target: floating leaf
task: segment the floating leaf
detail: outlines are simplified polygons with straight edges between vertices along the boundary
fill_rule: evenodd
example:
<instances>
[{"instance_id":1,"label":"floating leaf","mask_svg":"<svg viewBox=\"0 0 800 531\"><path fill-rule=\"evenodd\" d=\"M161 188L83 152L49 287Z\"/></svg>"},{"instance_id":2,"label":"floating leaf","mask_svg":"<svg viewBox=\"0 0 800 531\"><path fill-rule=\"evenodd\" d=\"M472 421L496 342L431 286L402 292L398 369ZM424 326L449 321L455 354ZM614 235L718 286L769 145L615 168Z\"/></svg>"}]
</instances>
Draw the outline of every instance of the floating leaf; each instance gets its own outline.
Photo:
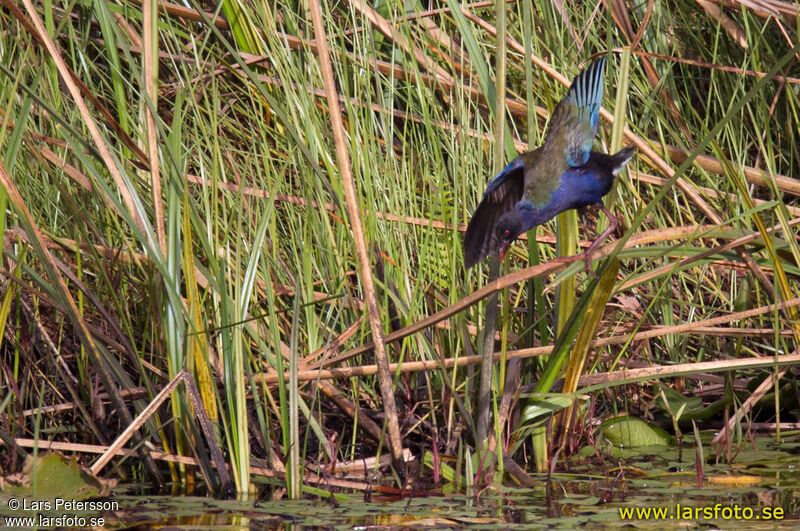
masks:
<instances>
[{"instance_id":1,"label":"floating leaf","mask_svg":"<svg viewBox=\"0 0 800 531\"><path fill-rule=\"evenodd\" d=\"M611 419L607 420L601 424L600 429L607 439L615 446L630 448L634 448L663 445L670 445L672 442L672 437L661 428L636 417L628 416L619 416Z\"/></svg>"}]
</instances>

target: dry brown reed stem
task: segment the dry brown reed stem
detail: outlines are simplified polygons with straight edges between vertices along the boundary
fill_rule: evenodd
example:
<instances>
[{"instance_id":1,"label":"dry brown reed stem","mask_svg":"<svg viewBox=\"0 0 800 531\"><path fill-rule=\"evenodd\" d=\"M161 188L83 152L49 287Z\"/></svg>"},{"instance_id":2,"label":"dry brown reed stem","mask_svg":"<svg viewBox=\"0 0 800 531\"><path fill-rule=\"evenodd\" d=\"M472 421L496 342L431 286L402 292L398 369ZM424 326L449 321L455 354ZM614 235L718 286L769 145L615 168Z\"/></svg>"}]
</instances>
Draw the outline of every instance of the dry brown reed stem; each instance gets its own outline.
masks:
<instances>
[{"instance_id":1,"label":"dry brown reed stem","mask_svg":"<svg viewBox=\"0 0 800 531\"><path fill-rule=\"evenodd\" d=\"M173 3L165 2L158 2L159 9L171 15L195 22L204 23L204 18L197 10ZM220 29L228 29L230 24L221 16L214 16L215 12L204 12L206 20L211 20L214 26ZM131 0L132 3L142 6L145 0Z\"/></svg>"},{"instance_id":2,"label":"dry brown reed stem","mask_svg":"<svg viewBox=\"0 0 800 531\"><path fill-rule=\"evenodd\" d=\"M777 330L770 328L747 328L706 326L707 321L700 321L691 324L691 330L676 328L685 325L659 326L637 333L631 338L623 335L597 339L591 343L591 347L595 348L645 340L677 333L703 335L743 337L753 337L758 336L773 337L777 334L783 337L793 337L791 330ZM440 360L429 360L389 364L392 372L408 373L481 364L482 356L474 355ZM370 365L324 369L311 369L298 372L298 380L303 381L324 381L330 379L369 376L377 374L377 365ZM552 352L552 345L506 351L506 361L518 358L527 358L548 355ZM278 384L278 374L271 372L254 376L256 381L271 384ZM502 353L494 353L494 362L502 361ZM578 382L582 385L588 385L591 381L584 382L583 378ZM799 301L788 301L793 305L800 306ZM283 376L288 380L288 373Z\"/></svg>"},{"instance_id":3,"label":"dry brown reed stem","mask_svg":"<svg viewBox=\"0 0 800 531\"><path fill-rule=\"evenodd\" d=\"M750 10L758 16L763 18L776 17L783 15L793 22L794 22L797 16L800 16L800 4L776 0L759 0L755 1L749 0L714 0L718 3L726 7L741 10L745 9Z\"/></svg>"},{"instance_id":4,"label":"dry brown reed stem","mask_svg":"<svg viewBox=\"0 0 800 531\"><path fill-rule=\"evenodd\" d=\"M378 377L386 416L389 447L395 466L402 467L403 450L389 364L384 342L383 329L373 278L369 254L362 223L358 198L350 166L350 160L344 133L343 121L340 113L332 66L319 4L318 0L308 0L307 5L312 17L322 75L326 93L336 152L345 198L345 203L355 244L360 274L360 279L365 299L367 315L375 345L375 356L379 371ZM397 471L404 475L404 467Z\"/></svg>"},{"instance_id":5,"label":"dry brown reed stem","mask_svg":"<svg viewBox=\"0 0 800 531\"><path fill-rule=\"evenodd\" d=\"M48 450L89 454L102 454L108 451L108 446L61 442L38 439L15 438L14 442L19 446L25 448L37 448L41 451ZM357 490L373 490L381 492L394 492L398 489L392 489L381 485L337 478L327 475L322 477L316 473L307 473L302 480L306 484ZM151 454L155 460L194 466L200 466L197 460L192 457L169 454L152 449ZM277 478L284 480L286 474L264 467L250 466L250 475ZM125 448L119 448L114 451L114 455L122 457L130 455L131 451ZM0 440L0 446L4 443Z\"/></svg>"},{"instance_id":6,"label":"dry brown reed stem","mask_svg":"<svg viewBox=\"0 0 800 531\"><path fill-rule=\"evenodd\" d=\"M395 31L391 23L384 18L374 9L360 0L350 0L350 4L370 21L373 27L389 39L400 48L413 57L424 70L435 75L437 79L449 84L453 83L452 76L427 56L401 33ZM321 45L319 38L317 38L317 46Z\"/></svg>"},{"instance_id":7,"label":"dry brown reed stem","mask_svg":"<svg viewBox=\"0 0 800 531\"><path fill-rule=\"evenodd\" d=\"M356 333L361 329L363 318L363 314L362 317L356 320L341 333L321 347L304 358L304 362L309 368L313 368L316 363L324 363L325 357L331 352L336 352ZM322 360L319 356L323 356Z\"/></svg>"},{"instance_id":8,"label":"dry brown reed stem","mask_svg":"<svg viewBox=\"0 0 800 531\"><path fill-rule=\"evenodd\" d=\"M782 175L777 174L772 176L778 189L783 192L791 194L795 196L800 196L800 182L796 179ZM712 173L722 175L726 175L722 164L717 158L710 156L701 154L696 157L695 162L701 168ZM743 173L749 183L765 187L770 187L765 177L766 172L753 167L745 166L737 166ZM665 145L664 147L671 158L678 163L684 162L688 157L688 153L684 150L676 146Z\"/></svg>"},{"instance_id":9,"label":"dry brown reed stem","mask_svg":"<svg viewBox=\"0 0 800 531\"><path fill-rule=\"evenodd\" d=\"M632 51L632 54L644 57L648 57L668 61L674 63L679 63L737 74L760 78L768 76L763 72L739 68L739 67L715 64L697 60L659 54L643 51ZM783 82L790 84L800 84L800 78L786 76L776 75L771 78L776 81ZM616 53L622 53L623 48L613 48L612 51Z\"/></svg>"},{"instance_id":10,"label":"dry brown reed stem","mask_svg":"<svg viewBox=\"0 0 800 531\"><path fill-rule=\"evenodd\" d=\"M82 403L74 402L66 402L49 405L23 410L21 415L27 416L56 413L73 410L81 407ZM121 390L121 396L127 400L141 399L149 397L149 390L145 387L136 387L134 388ZM96 394L93 398L97 400L101 400L105 401L109 400L109 395L105 392L101 392ZM100 441L104 437L98 437Z\"/></svg>"},{"instance_id":11,"label":"dry brown reed stem","mask_svg":"<svg viewBox=\"0 0 800 531\"><path fill-rule=\"evenodd\" d=\"M743 30L726 14L720 8L717 4L708 0L694 0L706 13L710 17L718 22L726 31L733 40L738 43L741 48L748 49L748 41L747 36Z\"/></svg>"},{"instance_id":12,"label":"dry brown reed stem","mask_svg":"<svg viewBox=\"0 0 800 531\"><path fill-rule=\"evenodd\" d=\"M384 339L387 343L395 341L429 327L462 311L492 294L504 288L534 277L554 273L566 268L569 264L583 259L582 254L569 257L555 258L545 263L533 266L516 271L490 282L459 301L431 315L401 329L386 335ZM326 366L334 365L352 357L368 352L375 347L371 342L342 353L327 361ZM602 256L602 250L598 250L594 256Z\"/></svg>"},{"instance_id":13,"label":"dry brown reed stem","mask_svg":"<svg viewBox=\"0 0 800 531\"><path fill-rule=\"evenodd\" d=\"M686 257L676 264L668 264L648 272L628 281L619 287L617 291L623 291L637 285L664 274L677 267L683 267L689 264L725 251L739 248L745 244L760 238L762 234L755 232L731 241L721 246L706 250L693 256ZM782 226L779 224L768 229L768 233L783 230ZM788 226L792 227L800 224L800 217L789 221Z\"/></svg>"},{"instance_id":14,"label":"dry brown reed stem","mask_svg":"<svg viewBox=\"0 0 800 531\"><path fill-rule=\"evenodd\" d=\"M638 332L631 337L626 334L596 339L591 342L591 348L597 348L650 339L667 335L693 333L707 335L774 335L777 331L781 336L785 333L771 329L757 329L721 328L719 325L735 322L787 308L800 306L800 297L791 300L694 322L668 326L655 326L647 330ZM392 371L409 372L466 366L480 363L481 355L445 359L411 362L391 365ZM375 365L364 366L305 370L298 373L298 380L310 380L372 375L378 371ZM506 359L517 357L525 358L551 354L553 345L507 351ZM272 372L256 376L256 380L271 384L278 383L278 375ZM452 309L458 303L431 316L439 318L444 313L446 318L456 313ZM495 361L500 359L501 353L495 353ZM402 332L416 325L411 325L397 332ZM387 342L393 339L387 334ZM548 262L535 267L547 266ZM288 372L283 377L288 380ZM501 276L498 282L506 278ZM581 379L582 386L585 380Z\"/></svg>"},{"instance_id":15,"label":"dry brown reed stem","mask_svg":"<svg viewBox=\"0 0 800 531\"><path fill-rule=\"evenodd\" d=\"M158 107L158 61L157 2L153 0L145 0L142 5L143 45L143 90L145 102L144 108L145 128L144 138L150 163L149 167L157 243L162 255L166 256L167 246L161 176L159 158L158 139L155 121L154 112Z\"/></svg>"},{"instance_id":16,"label":"dry brown reed stem","mask_svg":"<svg viewBox=\"0 0 800 531\"><path fill-rule=\"evenodd\" d=\"M702 373L722 372L740 369L752 369L794 365L800 364L800 354L787 354L776 358L771 356L745 358L705 362L694 362L665 366L660 366L632 369L623 369L608 373L599 373L581 376L579 384L585 386L576 390L576 394L586 394L616 382L627 383Z\"/></svg>"},{"instance_id":17,"label":"dry brown reed stem","mask_svg":"<svg viewBox=\"0 0 800 531\"><path fill-rule=\"evenodd\" d=\"M634 178L639 181L660 186L666 185L667 180L665 178L632 170L628 170L629 174ZM708 197L712 199L726 198L730 201L738 201L736 193L730 192L720 192L712 188L697 186L697 189ZM786 204L785 207L790 214L795 217L800 216L800 207L796 207L791 205ZM768 201L754 198L753 201L755 206L762 205ZM744 172L748 170L748 167L743 167ZM800 195L800 189L797 194Z\"/></svg>"},{"instance_id":18,"label":"dry brown reed stem","mask_svg":"<svg viewBox=\"0 0 800 531\"><path fill-rule=\"evenodd\" d=\"M42 439L15 438L14 441L18 446L25 448L38 448L39 451L48 450L89 454L103 454L107 452L110 446L105 445L96 445L81 443L75 443ZM191 457L168 454L155 450L151 450L151 454L154 459L162 461L196 465L195 459ZM130 455L132 451L126 448L120 448L114 451L114 455L123 457Z\"/></svg>"},{"instance_id":19,"label":"dry brown reed stem","mask_svg":"<svg viewBox=\"0 0 800 531\"><path fill-rule=\"evenodd\" d=\"M161 404L168 400L179 385L183 383L187 398L195 414L195 418L206 441L211 459L215 464L220 483L221 494L227 498L232 496L235 489L233 481L228 472L222 452L217 442L214 431L214 427L205 409L200 393L195 385L193 377L186 369L182 369L159 392L150 402L125 429L100 457L92 464L90 471L96 476L124 446L129 439L156 413ZM209 489L214 489L210 482L211 470L207 469L201 461L204 476L207 480Z\"/></svg>"},{"instance_id":20,"label":"dry brown reed stem","mask_svg":"<svg viewBox=\"0 0 800 531\"><path fill-rule=\"evenodd\" d=\"M743 420L745 415L763 398L770 389L774 388L777 381L784 377L789 367L782 367L778 372L773 374L771 378L765 378L751 394L747 398L737 410L735 414L729 418L723 429L719 431L712 441L711 445L717 445L730 438L730 435L735 425ZM783 361L786 357L792 356L780 356L772 360L779 359ZM796 352L793 356L800 357Z\"/></svg>"},{"instance_id":21,"label":"dry brown reed stem","mask_svg":"<svg viewBox=\"0 0 800 531\"><path fill-rule=\"evenodd\" d=\"M359 408L357 404L345 397L335 385L323 379L319 379L317 383L318 388L344 413L350 417L357 420L359 426L376 442L380 442L382 435L381 427L362 411L359 412ZM300 370L297 375L307 372ZM376 370L373 374L377 374L377 365ZM304 379L298 378L299 382ZM317 379L308 379L312 381Z\"/></svg>"}]
</instances>

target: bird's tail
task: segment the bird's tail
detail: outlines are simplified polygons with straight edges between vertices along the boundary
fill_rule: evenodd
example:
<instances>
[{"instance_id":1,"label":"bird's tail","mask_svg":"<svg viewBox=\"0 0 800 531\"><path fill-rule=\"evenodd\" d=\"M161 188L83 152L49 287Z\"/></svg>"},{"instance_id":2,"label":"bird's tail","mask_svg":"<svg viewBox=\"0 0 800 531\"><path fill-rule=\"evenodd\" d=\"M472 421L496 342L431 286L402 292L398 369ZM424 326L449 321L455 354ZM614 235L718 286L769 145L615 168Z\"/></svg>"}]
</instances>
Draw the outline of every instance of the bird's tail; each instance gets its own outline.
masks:
<instances>
[{"instance_id":1,"label":"bird's tail","mask_svg":"<svg viewBox=\"0 0 800 531\"><path fill-rule=\"evenodd\" d=\"M631 159L636 151L636 147L632 145L629 145L622 149L618 152L612 155L612 173L615 177L622 169Z\"/></svg>"},{"instance_id":2,"label":"bird's tail","mask_svg":"<svg viewBox=\"0 0 800 531\"><path fill-rule=\"evenodd\" d=\"M598 115L603 95L603 75L605 63L605 57L602 57L580 73L573 81L569 89L565 99L576 107L581 118L590 122L592 129L596 132L598 124Z\"/></svg>"}]
</instances>

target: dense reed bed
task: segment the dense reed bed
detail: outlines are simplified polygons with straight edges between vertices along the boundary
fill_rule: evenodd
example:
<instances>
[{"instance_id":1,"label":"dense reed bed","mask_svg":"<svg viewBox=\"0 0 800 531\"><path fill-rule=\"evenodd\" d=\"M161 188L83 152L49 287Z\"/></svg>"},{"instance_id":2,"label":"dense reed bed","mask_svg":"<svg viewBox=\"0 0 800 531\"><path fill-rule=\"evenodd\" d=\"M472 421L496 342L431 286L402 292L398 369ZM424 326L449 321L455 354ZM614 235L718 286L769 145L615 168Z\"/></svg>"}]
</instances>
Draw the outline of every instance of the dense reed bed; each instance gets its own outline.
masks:
<instances>
[{"instance_id":1,"label":"dense reed bed","mask_svg":"<svg viewBox=\"0 0 800 531\"><path fill-rule=\"evenodd\" d=\"M0 169L3 243L0 318L2 337L1 458L11 471L33 447L78 453L95 474L167 483L202 480L216 493L249 492L257 482L291 496L378 485L438 482L459 490L508 478L525 483L539 470L560 470L581 445L595 445L603 458L597 422L624 413L687 431L686 420L720 431L717 449L743 446L747 431L766 428L776 438L797 420L800 249L796 226L800 221L798 7L771 0L755 11L744 2L525 2L491 3L238 2L181 4L133 0L70 2L0 0ZM557 259L584 248L607 223L603 216L562 215L513 247L496 280L488 281L486 264L464 271L461 234L490 177L519 152L541 144L550 113L579 69L603 54L607 57L604 104L595 149L610 153L629 143L639 151L606 200L623 227L595 256L596 276L585 274L581 261ZM689 419L681 400L692 397L721 406Z\"/></svg>"}]
</instances>

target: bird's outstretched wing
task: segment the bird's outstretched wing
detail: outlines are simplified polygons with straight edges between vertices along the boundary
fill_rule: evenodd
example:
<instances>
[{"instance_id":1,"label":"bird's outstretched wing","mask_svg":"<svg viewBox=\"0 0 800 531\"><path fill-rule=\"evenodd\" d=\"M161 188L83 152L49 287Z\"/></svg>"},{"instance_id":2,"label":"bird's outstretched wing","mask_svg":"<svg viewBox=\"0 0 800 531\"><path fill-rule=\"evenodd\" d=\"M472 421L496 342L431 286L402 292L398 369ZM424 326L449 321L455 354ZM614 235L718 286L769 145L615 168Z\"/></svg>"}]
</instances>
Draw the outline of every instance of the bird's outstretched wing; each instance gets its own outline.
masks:
<instances>
[{"instance_id":1,"label":"bird's outstretched wing","mask_svg":"<svg viewBox=\"0 0 800 531\"><path fill-rule=\"evenodd\" d=\"M566 96L556 107L546 137L544 146L549 155L553 152L563 151L564 160L569 167L577 167L587 163L598 125L598 117L603 95L603 77L605 62L604 56L581 72L573 81Z\"/></svg>"},{"instance_id":2,"label":"bird's outstretched wing","mask_svg":"<svg viewBox=\"0 0 800 531\"><path fill-rule=\"evenodd\" d=\"M499 218L511 209L522 197L524 186L524 176L525 162L522 157L517 157L502 170L489 184L480 203L471 218L463 242L463 250L465 267L469 268L481 261L498 246L495 227Z\"/></svg>"}]
</instances>

